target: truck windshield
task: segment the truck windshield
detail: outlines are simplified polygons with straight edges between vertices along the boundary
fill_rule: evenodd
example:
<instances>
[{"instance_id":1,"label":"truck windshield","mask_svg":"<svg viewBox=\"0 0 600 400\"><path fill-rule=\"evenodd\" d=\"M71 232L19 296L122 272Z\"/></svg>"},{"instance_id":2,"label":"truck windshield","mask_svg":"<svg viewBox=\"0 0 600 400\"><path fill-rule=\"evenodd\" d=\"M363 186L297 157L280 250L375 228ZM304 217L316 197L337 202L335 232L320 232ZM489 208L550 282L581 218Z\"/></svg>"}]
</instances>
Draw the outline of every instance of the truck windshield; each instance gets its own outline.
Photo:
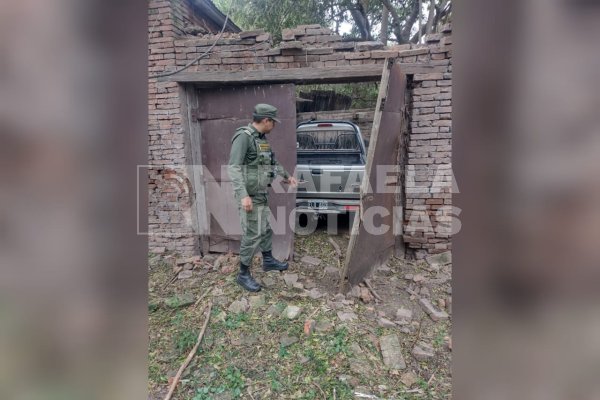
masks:
<instances>
[{"instance_id":1,"label":"truck windshield","mask_svg":"<svg viewBox=\"0 0 600 400\"><path fill-rule=\"evenodd\" d=\"M297 133L298 150L307 150L312 151L316 150L325 151L337 150L352 151L359 151L361 150L359 142L357 139L357 133L349 130L331 130L304 130Z\"/></svg>"}]
</instances>

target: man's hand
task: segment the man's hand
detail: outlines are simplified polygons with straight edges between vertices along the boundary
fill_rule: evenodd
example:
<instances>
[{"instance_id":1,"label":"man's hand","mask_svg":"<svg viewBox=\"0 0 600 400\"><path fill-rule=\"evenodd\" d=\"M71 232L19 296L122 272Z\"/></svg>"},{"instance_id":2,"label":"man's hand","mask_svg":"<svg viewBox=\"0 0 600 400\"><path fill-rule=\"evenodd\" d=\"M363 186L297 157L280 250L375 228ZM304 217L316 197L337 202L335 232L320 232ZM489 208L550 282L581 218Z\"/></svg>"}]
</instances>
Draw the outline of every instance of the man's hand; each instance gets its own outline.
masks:
<instances>
[{"instance_id":1,"label":"man's hand","mask_svg":"<svg viewBox=\"0 0 600 400\"><path fill-rule=\"evenodd\" d=\"M298 182L297 181L295 177L291 176L287 179L283 181L288 184L292 187L297 187Z\"/></svg>"},{"instance_id":2,"label":"man's hand","mask_svg":"<svg viewBox=\"0 0 600 400\"><path fill-rule=\"evenodd\" d=\"M242 209L248 212L252 211L253 207L252 201L251 197L248 196L241 199L241 205Z\"/></svg>"}]
</instances>

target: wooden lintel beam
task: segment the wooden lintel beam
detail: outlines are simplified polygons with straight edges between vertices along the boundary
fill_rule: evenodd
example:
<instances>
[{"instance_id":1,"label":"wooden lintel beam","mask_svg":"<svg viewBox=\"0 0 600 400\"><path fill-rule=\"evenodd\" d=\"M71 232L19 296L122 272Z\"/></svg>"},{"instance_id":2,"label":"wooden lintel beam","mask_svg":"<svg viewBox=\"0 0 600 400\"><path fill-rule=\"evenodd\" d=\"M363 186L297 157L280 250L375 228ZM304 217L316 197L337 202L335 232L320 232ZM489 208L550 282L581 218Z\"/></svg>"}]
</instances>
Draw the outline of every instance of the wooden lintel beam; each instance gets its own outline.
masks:
<instances>
[{"instance_id":1,"label":"wooden lintel beam","mask_svg":"<svg viewBox=\"0 0 600 400\"><path fill-rule=\"evenodd\" d=\"M300 68L240 71L218 71L196 72L182 72L159 80L172 81L184 83L193 83L199 86L242 85L246 84L285 83L307 84L318 83L337 83L367 81L380 81L383 69L383 64L369 65L345 66L326 68L316 68L312 67Z\"/></svg>"},{"instance_id":2,"label":"wooden lintel beam","mask_svg":"<svg viewBox=\"0 0 600 400\"><path fill-rule=\"evenodd\" d=\"M326 68L307 67L303 68L278 69L243 71L216 71L194 72L182 72L167 77L159 78L159 81L167 81L185 83L192 83L200 87L209 87L262 84L281 84L286 83L303 84L326 83L345 83L371 81L380 81L383 70L383 64L371 64L369 65L343 66ZM448 66L435 63L407 63L397 62L403 73L407 75L421 73L446 72Z\"/></svg>"}]
</instances>

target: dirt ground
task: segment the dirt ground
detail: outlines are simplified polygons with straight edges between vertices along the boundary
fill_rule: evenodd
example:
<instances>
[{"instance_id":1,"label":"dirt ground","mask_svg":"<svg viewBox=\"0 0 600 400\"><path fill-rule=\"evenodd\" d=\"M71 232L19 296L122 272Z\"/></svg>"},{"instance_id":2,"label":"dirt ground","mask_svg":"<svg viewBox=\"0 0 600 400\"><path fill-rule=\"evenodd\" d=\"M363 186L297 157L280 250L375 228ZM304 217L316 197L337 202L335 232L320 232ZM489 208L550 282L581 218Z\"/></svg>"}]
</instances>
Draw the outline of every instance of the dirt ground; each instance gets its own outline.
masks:
<instances>
[{"instance_id":1,"label":"dirt ground","mask_svg":"<svg viewBox=\"0 0 600 400\"><path fill-rule=\"evenodd\" d=\"M393 258L370 277L371 290L360 285L344 295L338 293L339 275L349 238L347 226L342 220L337 235L328 234L324 225L308 236L296 236L294 257L288 271L264 273L260 267L260 256L256 257L252 272L264 288L258 293L248 293L234 282L239 260L235 255L210 255L182 261L174 255L152 256L149 261L150 280L149 323L149 399L163 399L168 389L168 385L194 344L204 322L205 307L209 301L214 305L200 349L184 373L173 399L209 399L447 399L451 397L451 316L451 265L430 264L424 261L407 261ZM340 247L342 256L339 260L333 241ZM425 312L427 299L435 311Z\"/></svg>"}]
</instances>

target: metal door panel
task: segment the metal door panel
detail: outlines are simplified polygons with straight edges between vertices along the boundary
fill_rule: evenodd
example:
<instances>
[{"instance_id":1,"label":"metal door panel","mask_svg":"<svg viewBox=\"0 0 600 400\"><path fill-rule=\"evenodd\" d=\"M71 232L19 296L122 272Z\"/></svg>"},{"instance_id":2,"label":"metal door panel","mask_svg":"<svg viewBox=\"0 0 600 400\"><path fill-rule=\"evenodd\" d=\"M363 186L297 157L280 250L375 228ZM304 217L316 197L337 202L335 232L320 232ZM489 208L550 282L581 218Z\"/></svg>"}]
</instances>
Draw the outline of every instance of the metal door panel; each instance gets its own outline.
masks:
<instances>
[{"instance_id":1,"label":"metal door panel","mask_svg":"<svg viewBox=\"0 0 600 400\"><path fill-rule=\"evenodd\" d=\"M356 218L353 225L352 235L347 253L345 274L350 285L355 285L359 283L378 266L386 262L393 253L395 243L394 228L394 207L396 203L396 193L378 193L377 187L388 186L383 182L377 182L377 178L386 179L382 176L377 177L377 165L396 165L398 161L398 154L403 144L401 137L405 122L404 117L406 81L406 77L398 64L393 64L383 75L370 145L368 151L366 170L364 180L368 179L361 188L361 198L360 202L361 218ZM385 224L390 228L385 234L372 234L368 232L362 219L366 210L375 206L384 207L390 214L376 218L375 227ZM365 191L369 182L373 192ZM380 120L376 121L379 114Z\"/></svg>"},{"instance_id":2,"label":"metal door panel","mask_svg":"<svg viewBox=\"0 0 600 400\"><path fill-rule=\"evenodd\" d=\"M206 191L206 208L209 215L218 215L218 218L211 218L209 240L211 251L225 252L226 251L239 252L239 238L240 230L237 207L232 196L231 183L226 171L231 145L231 140L236 128L250 123L254 106L258 103L268 103L278 108L278 117L281 121L267 137L277 158L284 166L289 173L293 173L296 163L296 148L295 129L296 121L294 84L283 84L281 85L260 85L197 90L198 106L191 114L198 119L200 129L202 156L206 172L204 176ZM284 233L275 233L273 240L273 254L280 259L289 259L293 244L293 233L289 223L286 223ZM277 215L277 207L284 207L286 218L294 218L290 214L295 206L295 193L274 193L271 189L269 203L273 214ZM220 185L221 190L209 190L215 185Z\"/></svg>"}]
</instances>

